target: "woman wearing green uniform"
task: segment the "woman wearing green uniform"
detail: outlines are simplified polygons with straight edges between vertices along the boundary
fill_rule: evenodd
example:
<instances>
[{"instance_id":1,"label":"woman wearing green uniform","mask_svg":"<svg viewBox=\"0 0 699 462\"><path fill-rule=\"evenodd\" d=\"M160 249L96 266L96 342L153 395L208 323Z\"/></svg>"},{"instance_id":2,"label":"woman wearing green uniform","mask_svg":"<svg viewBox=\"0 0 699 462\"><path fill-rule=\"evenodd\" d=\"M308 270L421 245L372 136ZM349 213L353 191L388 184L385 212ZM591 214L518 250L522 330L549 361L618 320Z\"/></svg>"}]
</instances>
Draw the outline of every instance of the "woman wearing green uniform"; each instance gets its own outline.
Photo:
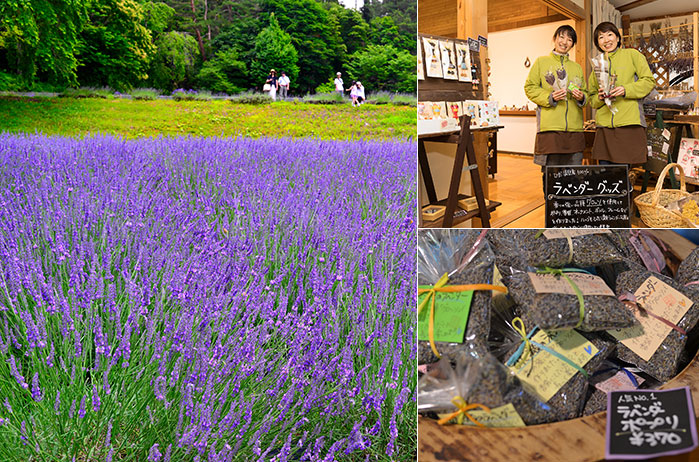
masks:
<instances>
[{"instance_id":1,"label":"woman wearing green uniform","mask_svg":"<svg viewBox=\"0 0 699 462\"><path fill-rule=\"evenodd\" d=\"M589 77L589 93L592 107L597 108L596 121L597 129L592 154L593 159L597 159L600 164L636 164L645 163L647 159L646 122L642 106L642 99L649 94L655 86L655 81L646 59L638 50L620 48L621 36L616 26L608 21L598 24L593 33L593 41L598 50L605 54L605 59L608 63L610 76L616 75L616 85L607 93L600 87L595 71ZM609 106L605 103L605 98L611 98Z\"/></svg>"},{"instance_id":2,"label":"woman wearing green uniform","mask_svg":"<svg viewBox=\"0 0 699 462\"><path fill-rule=\"evenodd\" d=\"M585 146L582 108L587 101L582 67L570 59L568 53L577 41L576 31L570 26L565 25L558 28L553 36L554 50L548 55L537 58L531 69L524 87L526 96L537 105L537 133L534 151L534 162L542 167L542 171L545 175L545 166L568 165L580 165L582 161L582 152Z\"/></svg>"}]
</instances>

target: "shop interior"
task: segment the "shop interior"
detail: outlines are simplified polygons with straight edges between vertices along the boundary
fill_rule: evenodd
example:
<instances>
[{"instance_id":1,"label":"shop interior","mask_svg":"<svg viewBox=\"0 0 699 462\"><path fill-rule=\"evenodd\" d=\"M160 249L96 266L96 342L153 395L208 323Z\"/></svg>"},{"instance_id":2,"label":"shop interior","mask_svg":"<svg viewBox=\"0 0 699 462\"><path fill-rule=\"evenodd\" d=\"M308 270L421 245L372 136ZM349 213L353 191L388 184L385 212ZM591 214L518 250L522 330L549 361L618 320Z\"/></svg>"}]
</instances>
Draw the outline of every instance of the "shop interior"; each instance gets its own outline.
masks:
<instances>
[{"instance_id":1,"label":"shop interior","mask_svg":"<svg viewBox=\"0 0 699 462\"><path fill-rule=\"evenodd\" d=\"M642 219L643 206L633 204L636 197L659 189L660 200L647 208L651 215L664 206L665 196L676 199L689 197L699 189L699 151L686 148L682 139L699 139L699 99L695 90L699 87L699 26L699 5L681 0L418 0L418 30L421 43L420 57L426 59L425 39L452 40L457 44L479 45L471 48L473 79L467 83L424 75L418 82L418 101L445 101L443 113L449 114L449 101L484 100L497 103L497 118L486 126L474 126L459 164L459 126L451 125L451 139L436 136L426 121L418 120L420 148L419 200L422 208L421 227L471 227L540 228L547 226L547 210L540 167L533 162L536 127L536 105L527 99L523 88L531 65L537 57L551 53L553 31L566 23L577 31L578 42L569 53L571 58L581 65L587 77L591 71L590 58L600 53L592 46L591 35L595 25L603 21L615 22L623 36L624 46L636 48L646 56L656 81L656 89L643 105L648 128L649 161L645 164L632 166L628 173L633 189L629 203L629 220L632 227L691 227L692 223L672 215L667 225ZM595 135L594 114L589 105L584 108L586 146L583 165L596 165L589 155ZM424 213L426 209L441 215L454 195L453 219L435 218ZM662 173L668 162L677 162L685 157L685 166ZM475 202L482 190L483 204ZM463 102L460 114L468 111ZM660 191L675 190L664 196Z\"/></svg>"}]
</instances>

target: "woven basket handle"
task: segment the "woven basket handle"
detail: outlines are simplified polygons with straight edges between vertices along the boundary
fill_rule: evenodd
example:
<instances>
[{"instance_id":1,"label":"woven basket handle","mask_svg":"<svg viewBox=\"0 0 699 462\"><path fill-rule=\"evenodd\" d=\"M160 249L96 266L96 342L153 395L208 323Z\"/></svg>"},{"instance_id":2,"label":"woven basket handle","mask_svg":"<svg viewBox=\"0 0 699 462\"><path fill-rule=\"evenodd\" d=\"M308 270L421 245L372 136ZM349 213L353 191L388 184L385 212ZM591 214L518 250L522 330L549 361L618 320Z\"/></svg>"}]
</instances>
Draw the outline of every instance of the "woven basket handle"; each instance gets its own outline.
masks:
<instances>
[{"instance_id":1,"label":"woven basket handle","mask_svg":"<svg viewBox=\"0 0 699 462\"><path fill-rule=\"evenodd\" d=\"M652 199L651 204L652 207L656 207L659 201L659 196L660 192L663 188L663 183L667 174L670 169L675 167L679 170L680 176L680 191L686 192L685 175L683 169L679 164L675 163L668 163L659 175Z\"/></svg>"}]
</instances>

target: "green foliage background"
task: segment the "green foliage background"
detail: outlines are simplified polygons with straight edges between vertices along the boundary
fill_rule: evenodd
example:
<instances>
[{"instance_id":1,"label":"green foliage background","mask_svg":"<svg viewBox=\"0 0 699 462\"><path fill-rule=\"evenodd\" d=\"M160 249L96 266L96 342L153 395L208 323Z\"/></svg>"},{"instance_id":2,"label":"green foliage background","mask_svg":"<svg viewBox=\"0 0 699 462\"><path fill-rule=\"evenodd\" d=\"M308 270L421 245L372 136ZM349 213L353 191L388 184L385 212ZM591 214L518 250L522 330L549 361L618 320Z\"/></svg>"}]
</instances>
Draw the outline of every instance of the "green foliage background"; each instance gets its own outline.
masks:
<instances>
[{"instance_id":1,"label":"green foliage background","mask_svg":"<svg viewBox=\"0 0 699 462\"><path fill-rule=\"evenodd\" d=\"M152 87L168 93L177 88L191 88L231 94L252 89L260 90L270 67L285 72L291 77L291 94L304 94L315 91L338 71L342 73L348 87L351 80L361 80L368 91L415 92L415 58L416 4L414 0L369 0L360 11L345 8L335 0L169 0L162 1L126 0L0 0L0 90L60 90L82 86L109 87L123 92L138 87Z\"/></svg>"}]
</instances>

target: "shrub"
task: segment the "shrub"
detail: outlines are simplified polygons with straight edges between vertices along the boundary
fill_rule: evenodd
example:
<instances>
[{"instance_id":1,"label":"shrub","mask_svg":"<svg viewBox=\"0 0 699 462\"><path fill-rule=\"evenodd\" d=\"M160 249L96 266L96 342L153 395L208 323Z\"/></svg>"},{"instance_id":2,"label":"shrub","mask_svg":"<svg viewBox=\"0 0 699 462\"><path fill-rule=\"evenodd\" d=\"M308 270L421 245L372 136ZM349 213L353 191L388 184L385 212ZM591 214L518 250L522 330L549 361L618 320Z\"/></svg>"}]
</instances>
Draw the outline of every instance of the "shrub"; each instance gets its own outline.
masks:
<instances>
[{"instance_id":1,"label":"shrub","mask_svg":"<svg viewBox=\"0 0 699 462\"><path fill-rule=\"evenodd\" d=\"M153 100L158 99L161 94L162 94L160 90L149 88L142 88L140 89L136 89L132 90L129 94L131 95L133 99L138 100Z\"/></svg>"},{"instance_id":2,"label":"shrub","mask_svg":"<svg viewBox=\"0 0 699 462\"><path fill-rule=\"evenodd\" d=\"M318 104L347 104L351 101L338 93L317 93L313 94L305 95L302 99L303 102Z\"/></svg>"},{"instance_id":3,"label":"shrub","mask_svg":"<svg viewBox=\"0 0 699 462\"><path fill-rule=\"evenodd\" d=\"M272 102L272 101L268 94L264 93L260 93L252 91L246 92L231 96L230 99L232 102L244 104L251 104L255 105L268 104Z\"/></svg>"},{"instance_id":4,"label":"shrub","mask_svg":"<svg viewBox=\"0 0 699 462\"><path fill-rule=\"evenodd\" d=\"M81 87L76 89L74 88L67 88L59 94L60 97L81 98L99 98L106 99L113 98L114 94L110 88L106 87L101 88L87 87Z\"/></svg>"}]
</instances>

